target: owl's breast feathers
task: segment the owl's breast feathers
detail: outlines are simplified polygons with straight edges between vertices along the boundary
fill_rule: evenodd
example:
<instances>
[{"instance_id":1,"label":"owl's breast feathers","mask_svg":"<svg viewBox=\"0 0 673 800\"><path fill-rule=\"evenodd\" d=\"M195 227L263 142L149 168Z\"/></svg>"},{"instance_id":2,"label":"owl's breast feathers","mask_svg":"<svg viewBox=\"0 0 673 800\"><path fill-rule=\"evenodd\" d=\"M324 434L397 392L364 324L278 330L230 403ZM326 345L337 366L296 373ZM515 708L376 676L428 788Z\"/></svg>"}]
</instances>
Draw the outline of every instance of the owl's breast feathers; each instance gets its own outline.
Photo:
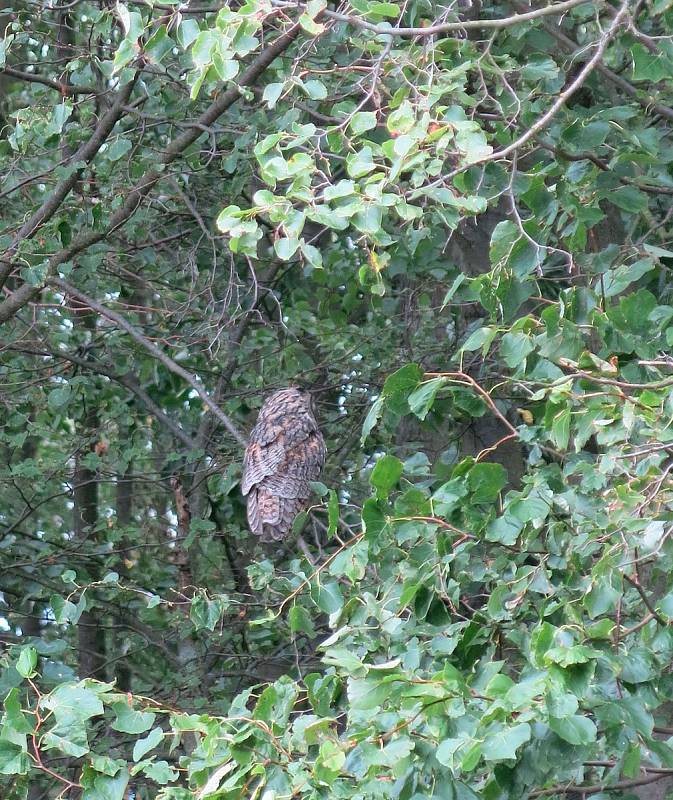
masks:
<instances>
[{"instance_id":1,"label":"owl's breast feathers","mask_svg":"<svg viewBox=\"0 0 673 800\"><path fill-rule=\"evenodd\" d=\"M307 395L295 389L287 389L274 393L263 405L245 453L241 489L243 495L247 497L247 516L251 531L265 540L280 540L288 534L295 516L306 507L310 492L310 482L318 477L326 457L325 444L310 407Z\"/></svg>"}]
</instances>

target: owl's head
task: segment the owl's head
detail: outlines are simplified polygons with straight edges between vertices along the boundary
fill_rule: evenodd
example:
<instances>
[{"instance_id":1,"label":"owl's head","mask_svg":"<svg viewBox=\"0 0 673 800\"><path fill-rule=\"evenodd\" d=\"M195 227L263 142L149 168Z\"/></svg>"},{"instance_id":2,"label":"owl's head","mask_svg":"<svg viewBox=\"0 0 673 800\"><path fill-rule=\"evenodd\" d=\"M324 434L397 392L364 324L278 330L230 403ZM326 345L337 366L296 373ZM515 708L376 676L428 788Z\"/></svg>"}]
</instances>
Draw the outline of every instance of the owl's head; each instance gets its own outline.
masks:
<instances>
[{"instance_id":1,"label":"owl's head","mask_svg":"<svg viewBox=\"0 0 673 800\"><path fill-rule=\"evenodd\" d=\"M262 410L269 409L281 409L287 412L300 414L309 413L315 416L315 404L313 394L309 391L303 388L296 386L290 386L290 387L276 391L265 400Z\"/></svg>"}]
</instances>

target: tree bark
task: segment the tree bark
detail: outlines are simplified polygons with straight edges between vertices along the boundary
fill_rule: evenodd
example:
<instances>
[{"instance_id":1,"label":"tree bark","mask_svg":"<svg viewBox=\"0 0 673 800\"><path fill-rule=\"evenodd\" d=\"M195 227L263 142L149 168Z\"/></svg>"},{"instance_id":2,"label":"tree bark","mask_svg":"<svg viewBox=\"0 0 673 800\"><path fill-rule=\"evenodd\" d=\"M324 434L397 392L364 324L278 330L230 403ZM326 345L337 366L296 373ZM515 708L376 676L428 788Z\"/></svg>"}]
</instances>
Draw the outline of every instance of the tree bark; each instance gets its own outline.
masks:
<instances>
[{"instance_id":1,"label":"tree bark","mask_svg":"<svg viewBox=\"0 0 673 800\"><path fill-rule=\"evenodd\" d=\"M89 440L88 445L84 446L78 451L75 464L73 497L74 531L76 539L84 551L88 541L95 539L96 534L95 530L98 519L98 488L96 472L83 464L84 456L94 451L95 445L92 434L99 429L99 417L95 405L88 405L79 432L82 440ZM82 614L78 623L79 669L80 677L94 677L100 680L105 680L105 632L99 625L99 614L93 610L86 610ZM80 312L75 321L76 327L92 332L95 330L95 316L88 312ZM99 576L92 574L90 579L95 580Z\"/></svg>"},{"instance_id":2,"label":"tree bark","mask_svg":"<svg viewBox=\"0 0 673 800\"><path fill-rule=\"evenodd\" d=\"M121 529L131 525L133 510L133 482L130 476L131 470L130 463L125 474L118 476L116 488L116 510L117 524ZM115 674L117 687L121 690L127 692L132 690L131 677L131 672L123 660L116 662ZM132 545L126 533L120 538L120 547L123 551L118 570L120 575L125 575L128 571L124 562L130 558L130 549ZM119 632L116 650L121 654L125 653L126 642L123 634Z\"/></svg>"}]
</instances>

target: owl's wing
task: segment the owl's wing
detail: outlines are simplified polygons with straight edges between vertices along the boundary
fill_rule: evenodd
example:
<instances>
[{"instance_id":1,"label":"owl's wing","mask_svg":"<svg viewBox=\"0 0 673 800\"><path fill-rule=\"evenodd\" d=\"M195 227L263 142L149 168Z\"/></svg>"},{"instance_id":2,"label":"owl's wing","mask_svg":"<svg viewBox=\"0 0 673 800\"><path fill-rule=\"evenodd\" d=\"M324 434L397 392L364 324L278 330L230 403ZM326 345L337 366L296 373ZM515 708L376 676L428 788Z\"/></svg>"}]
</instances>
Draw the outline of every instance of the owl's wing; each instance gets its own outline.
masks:
<instances>
[{"instance_id":1,"label":"owl's wing","mask_svg":"<svg viewBox=\"0 0 673 800\"><path fill-rule=\"evenodd\" d=\"M282 505L285 501L274 494L262 488L253 487L248 496L247 507L247 515L250 531L265 538L266 530L270 527L278 527L282 529L283 511Z\"/></svg>"},{"instance_id":2,"label":"owl's wing","mask_svg":"<svg viewBox=\"0 0 673 800\"><path fill-rule=\"evenodd\" d=\"M249 527L252 532L258 535L262 533L263 529L257 501L257 491L255 487L249 493L247 499L247 518Z\"/></svg>"},{"instance_id":3,"label":"owl's wing","mask_svg":"<svg viewBox=\"0 0 673 800\"><path fill-rule=\"evenodd\" d=\"M244 497L248 494L252 486L260 483L268 476L274 474L285 459L285 449L282 441L277 440L264 445L252 438L244 454L243 471L241 486L241 491Z\"/></svg>"},{"instance_id":4,"label":"owl's wing","mask_svg":"<svg viewBox=\"0 0 673 800\"><path fill-rule=\"evenodd\" d=\"M278 507L278 514L277 521L273 522L262 520L261 541L279 541L285 538L285 537L291 529L293 522L298 513L304 509L306 505L306 501L301 498L277 498L279 502Z\"/></svg>"},{"instance_id":5,"label":"owl's wing","mask_svg":"<svg viewBox=\"0 0 673 800\"><path fill-rule=\"evenodd\" d=\"M322 435L317 431L313 431L306 439L296 444L287 454L284 465L284 473L288 476L300 477L307 481L316 480L324 464L326 455L326 449Z\"/></svg>"},{"instance_id":6,"label":"owl's wing","mask_svg":"<svg viewBox=\"0 0 673 800\"><path fill-rule=\"evenodd\" d=\"M278 497L286 499L295 498L309 498L311 490L307 478L286 473L284 474L280 473L266 477L260 485L264 489L277 495Z\"/></svg>"}]
</instances>

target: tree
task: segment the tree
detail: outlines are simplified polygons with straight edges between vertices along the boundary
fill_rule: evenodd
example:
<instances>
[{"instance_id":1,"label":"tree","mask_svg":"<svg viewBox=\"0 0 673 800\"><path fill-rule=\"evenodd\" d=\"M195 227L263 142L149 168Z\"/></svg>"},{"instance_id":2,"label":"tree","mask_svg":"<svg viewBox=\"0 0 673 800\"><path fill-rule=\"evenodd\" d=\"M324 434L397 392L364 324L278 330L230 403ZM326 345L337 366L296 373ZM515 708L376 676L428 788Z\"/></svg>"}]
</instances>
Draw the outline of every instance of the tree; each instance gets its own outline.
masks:
<instances>
[{"instance_id":1,"label":"tree","mask_svg":"<svg viewBox=\"0 0 673 800\"><path fill-rule=\"evenodd\" d=\"M217 798L554 798L649 790L673 772L668 711L673 621L671 455L673 304L670 279L673 15L668 2L414 3L251 0L243 4L75 3L39 6L22 1L2 12L0 308L2 375L0 562L0 781L3 797L99 800ZM264 395L293 381L313 389L329 453L311 513L296 518L294 539L278 550L263 549L247 532L239 486L243 447Z\"/></svg>"}]
</instances>

